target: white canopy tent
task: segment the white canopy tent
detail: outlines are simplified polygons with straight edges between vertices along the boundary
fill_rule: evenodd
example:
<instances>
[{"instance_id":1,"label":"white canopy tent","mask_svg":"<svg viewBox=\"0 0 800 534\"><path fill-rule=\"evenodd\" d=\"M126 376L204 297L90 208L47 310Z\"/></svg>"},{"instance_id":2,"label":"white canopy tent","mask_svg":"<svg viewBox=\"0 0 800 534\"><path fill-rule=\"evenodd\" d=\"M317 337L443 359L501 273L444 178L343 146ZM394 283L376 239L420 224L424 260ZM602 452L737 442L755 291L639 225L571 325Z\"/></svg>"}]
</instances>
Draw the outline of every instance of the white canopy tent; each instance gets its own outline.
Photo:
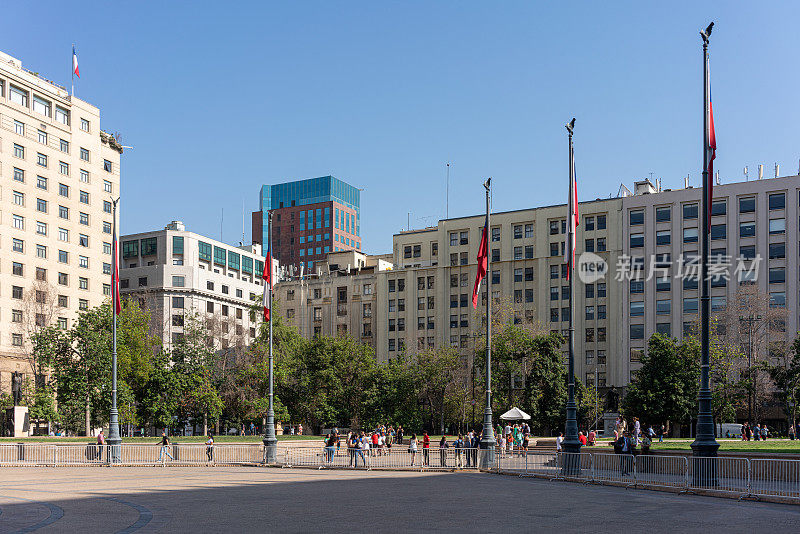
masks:
<instances>
[{"instance_id":1,"label":"white canopy tent","mask_svg":"<svg viewBox=\"0 0 800 534\"><path fill-rule=\"evenodd\" d=\"M518 408L514 407L513 408L501 415L500 418L502 420L528 420L532 418L526 413Z\"/></svg>"}]
</instances>

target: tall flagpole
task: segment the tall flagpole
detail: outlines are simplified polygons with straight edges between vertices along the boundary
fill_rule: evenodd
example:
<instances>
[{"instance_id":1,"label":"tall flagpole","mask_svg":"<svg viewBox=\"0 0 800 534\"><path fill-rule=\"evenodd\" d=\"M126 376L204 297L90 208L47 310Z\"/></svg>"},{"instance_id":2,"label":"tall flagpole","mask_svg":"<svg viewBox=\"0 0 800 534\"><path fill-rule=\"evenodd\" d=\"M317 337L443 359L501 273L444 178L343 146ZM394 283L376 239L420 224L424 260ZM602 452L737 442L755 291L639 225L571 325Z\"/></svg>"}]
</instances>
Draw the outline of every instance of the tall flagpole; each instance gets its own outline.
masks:
<instances>
[{"instance_id":1,"label":"tall flagpole","mask_svg":"<svg viewBox=\"0 0 800 534\"><path fill-rule=\"evenodd\" d=\"M565 436L562 446L566 453L579 453L581 446L578 435L577 410L574 394L575 387L574 370L574 345L573 298L574 274L573 270L574 256L573 252L575 236L575 189L573 134L575 119L573 118L567 126L569 141L569 182L568 218L567 255L569 280L569 297L568 301L569 311L568 342L569 355L568 362L568 396L566 406L566 413ZM571 473L580 469L580 462L571 461L580 457L570 455L567 462L563 464L564 470Z\"/></svg>"},{"instance_id":2,"label":"tall flagpole","mask_svg":"<svg viewBox=\"0 0 800 534\"><path fill-rule=\"evenodd\" d=\"M272 219L273 212L269 209L268 214L268 248L267 263L264 268L269 270L270 275L269 280L269 289L265 288L265 291L269 291L268 295L269 303L269 346L268 367L269 381L268 404L268 409L265 433L263 441L265 448L265 463L270 464L275 463L277 459L277 438L275 432L274 410L273 401L274 396L273 383L273 332L272 287L273 283L272 276L271 243Z\"/></svg>"},{"instance_id":3,"label":"tall flagpole","mask_svg":"<svg viewBox=\"0 0 800 534\"><path fill-rule=\"evenodd\" d=\"M709 198L710 188L709 180L714 178L709 173L709 107L710 93L708 63L708 46L713 22L704 31L700 32L703 42L703 159L702 206L703 220L701 262L701 345L700 386L698 396L698 414L695 440L691 445L695 461L702 462L694 467L694 483L705 486L717 486L716 462L697 460L701 458L716 457L719 446L714 437L714 426L711 408L711 393L709 377L710 362L709 343L710 290L708 276L710 208L711 198Z\"/></svg>"},{"instance_id":4,"label":"tall flagpole","mask_svg":"<svg viewBox=\"0 0 800 534\"><path fill-rule=\"evenodd\" d=\"M75 45L73 42L73 46L72 53L70 60L71 74L71 97L75 96L74 95L74 70L75 72L74 63L75 49Z\"/></svg>"},{"instance_id":5,"label":"tall flagpole","mask_svg":"<svg viewBox=\"0 0 800 534\"><path fill-rule=\"evenodd\" d=\"M113 207L113 250L111 276L112 280L111 301L112 325L112 401L109 420L109 433L108 440L109 447L108 463L118 463L122 457L120 447L122 441L119 433L117 382L117 311L116 306L118 291L118 262L119 248L117 236L117 209L119 198L112 199Z\"/></svg>"},{"instance_id":6,"label":"tall flagpole","mask_svg":"<svg viewBox=\"0 0 800 534\"><path fill-rule=\"evenodd\" d=\"M480 446L485 452L482 457L482 467L487 468L493 467L495 462L495 447L496 441L494 436L492 419L493 417L491 403L492 398L491 393L491 299L490 258L489 247L491 231L490 219L491 201L491 177L484 184L486 192L486 226L484 231L486 240L486 272L485 276L486 284L486 363L485 376L486 402Z\"/></svg>"}]
</instances>

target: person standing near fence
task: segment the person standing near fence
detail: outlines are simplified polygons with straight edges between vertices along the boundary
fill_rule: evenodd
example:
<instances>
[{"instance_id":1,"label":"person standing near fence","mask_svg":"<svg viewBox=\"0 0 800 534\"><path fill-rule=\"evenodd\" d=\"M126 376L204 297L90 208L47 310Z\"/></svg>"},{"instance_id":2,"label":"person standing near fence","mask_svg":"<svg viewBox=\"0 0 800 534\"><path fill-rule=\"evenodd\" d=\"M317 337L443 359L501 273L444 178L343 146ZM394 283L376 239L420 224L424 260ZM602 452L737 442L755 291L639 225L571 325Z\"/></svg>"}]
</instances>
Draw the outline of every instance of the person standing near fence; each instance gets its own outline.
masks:
<instances>
[{"instance_id":1,"label":"person standing near fence","mask_svg":"<svg viewBox=\"0 0 800 534\"><path fill-rule=\"evenodd\" d=\"M214 442L213 435L209 432L208 437L205 443L206 447L206 454L208 462L214 462L213 452L213 448Z\"/></svg>"},{"instance_id":2,"label":"person standing near fence","mask_svg":"<svg viewBox=\"0 0 800 534\"><path fill-rule=\"evenodd\" d=\"M101 429L97 437L98 460L102 462L103 455L103 451L105 447L105 438L103 430Z\"/></svg>"},{"instance_id":3,"label":"person standing near fence","mask_svg":"<svg viewBox=\"0 0 800 534\"><path fill-rule=\"evenodd\" d=\"M441 439L439 444L440 454L440 463L441 467L446 467L446 458L447 450L449 447L445 436L443 435Z\"/></svg>"},{"instance_id":4,"label":"person standing near fence","mask_svg":"<svg viewBox=\"0 0 800 534\"><path fill-rule=\"evenodd\" d=\"M454 442L453 446L456 458L456 466L460 468L463 467L462 459L463 439L462 435L460 433L457 438Z\"/></svg>"},{"instance_id":5,"label":"person standing near fence","mask_svg":"<svg viewBox=\"0 0 800 534\"><path fill-rule=\"evenodd\" d=\"M410 440L408 452L410 453L411 457L411 466L413 467L415 462L415 458L417 451L418 445L416 435L412 433Z\"/></svg>"},{"instance_id":6,"label":"person standing near fence","mask_svg":"<svg viewBox=\"0 0 800 534\"><path fill-rule=\"evenodd\" d=\"M162 437L160 450L159 454L158 461L161 462L164 455L169 456L170 459L174 460L174 459L170 452L170 441L165 432L162 432Z\"/></svg>"},{"instance_id":7,"label":"person standing near fence","mask_svg":"<svg viewBox=\"0 0 800 534\"><path fill-rule=\"evenodd\" d=\"M355 435L353 431L348 432L346 445L348 450L349 460L349 466L353 468L353 465L356 460L356 454L355 452L356 448L355 439Z\"/></svg>"},{"instance_id":8,"label":"person standing near fence","mask_svg":"<svg viewBox=\"0 0 800 534\"><path fill-rule=\"evenodd\" d=\"M430 438L426 430L423 436L423 465L428 466L430 461L429 457L430 443Z\"/></svg>"},{"instance_id":9,"label":"person standing near fence","mask_svg":"<svg viewBox=\"0 0 800 534\"><path fill-rule=\"evenodd\" d=\"M470 452L472 459L473 467L478 467L477 462L477 451L479 447L480 443L481 436L478 432L474 432L473 437L471 443L471 448Z\"/></svg>"},{"instance_id":10,"label":"person standing near fence","mask_svg":"<svg viewBox=\"0 0 800 534\"><path fill-rule=\"evenodd\" d=\"M397 431L397 441L398 445L403 445L403 430L402 426L399 425Z\"/></svg>"}]
</instances>

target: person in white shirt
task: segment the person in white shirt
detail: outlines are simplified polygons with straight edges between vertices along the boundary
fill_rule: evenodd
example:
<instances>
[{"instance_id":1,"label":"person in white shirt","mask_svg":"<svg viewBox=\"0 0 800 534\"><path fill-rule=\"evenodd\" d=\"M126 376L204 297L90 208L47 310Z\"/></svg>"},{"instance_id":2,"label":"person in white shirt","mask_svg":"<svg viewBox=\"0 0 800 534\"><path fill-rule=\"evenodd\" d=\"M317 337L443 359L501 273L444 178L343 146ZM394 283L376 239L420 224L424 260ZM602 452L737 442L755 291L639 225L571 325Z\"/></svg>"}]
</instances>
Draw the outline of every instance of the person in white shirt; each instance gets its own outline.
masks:
<instances>
[{"instance_id":1,"label":"person in white shirt","mask_svg":"<svg viewBox=\"0 0 800 534\"><path fill-rule=\"evenodd\" d=\"M559 433L559 435L556 440L556 446L557 452L562 452L562 443L564 439L563 434L564 433Z\"/></svg>"}]
</instances>

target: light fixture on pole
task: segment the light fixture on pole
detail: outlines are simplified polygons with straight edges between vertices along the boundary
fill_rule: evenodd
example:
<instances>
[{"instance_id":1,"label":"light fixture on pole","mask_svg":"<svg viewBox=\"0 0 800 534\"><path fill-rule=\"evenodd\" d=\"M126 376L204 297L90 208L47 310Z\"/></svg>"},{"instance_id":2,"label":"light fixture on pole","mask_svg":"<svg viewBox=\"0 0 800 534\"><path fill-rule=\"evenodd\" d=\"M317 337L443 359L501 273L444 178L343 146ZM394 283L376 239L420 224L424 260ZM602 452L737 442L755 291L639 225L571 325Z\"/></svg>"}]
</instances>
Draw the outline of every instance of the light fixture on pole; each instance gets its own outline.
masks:
<instances>
[{"instance_id":1,"label":"light fixture on pole","mask_svg":"<svg viewBox=\"0 0 800 534\"><path fill-rule=\"evenodd\" d=\"M702 209L703 215L701 258L701 340L700 385L698 396L698 411L695 440L691 445L695 463L693 472L695 484L701 486L717 486L718 480L715 458L720 444L715 440L713 417L711 409L712 396L710 382L710 284L708 274L710 231L710 212L712 200L713 178L713 168L709 167L713 163L715 146L712 112L711 108L708 47L710 35L714 24L712 21L705 31L701 31L703 60L703 134Z\"/></svg>"}]
</instances>

